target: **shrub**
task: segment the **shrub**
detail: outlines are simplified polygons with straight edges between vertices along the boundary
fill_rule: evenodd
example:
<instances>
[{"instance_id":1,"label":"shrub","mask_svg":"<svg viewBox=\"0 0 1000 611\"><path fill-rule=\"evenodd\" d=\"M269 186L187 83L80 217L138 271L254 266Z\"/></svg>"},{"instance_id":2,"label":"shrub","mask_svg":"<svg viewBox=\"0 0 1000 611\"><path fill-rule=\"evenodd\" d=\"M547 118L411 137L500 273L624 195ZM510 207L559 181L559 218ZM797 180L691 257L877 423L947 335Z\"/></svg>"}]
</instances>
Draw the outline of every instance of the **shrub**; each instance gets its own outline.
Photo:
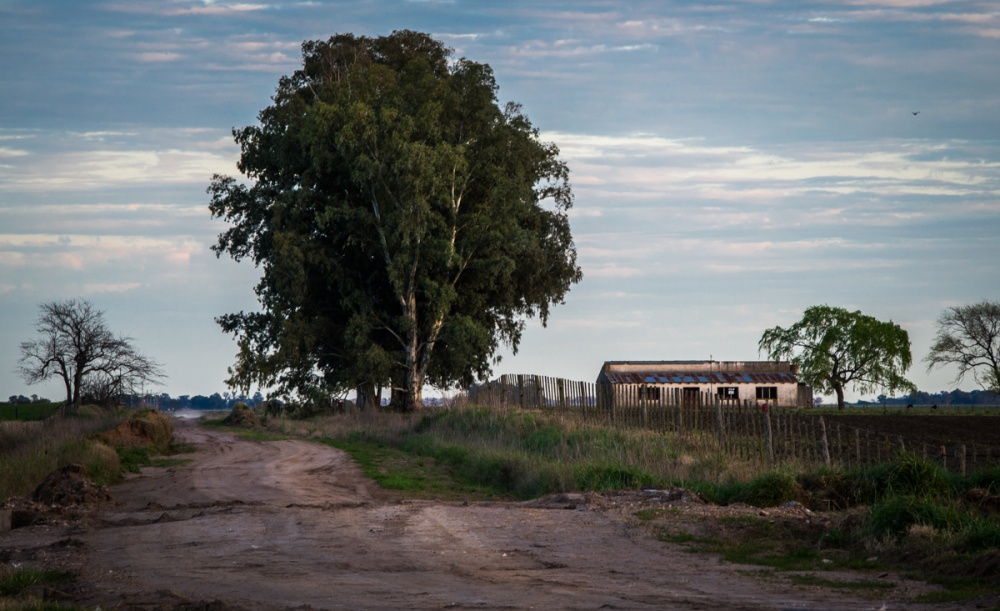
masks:
<instances>
[{"instance_id":1,"label":"shrub","mask_svg":"<svg viewBox=\"0 0 1000 611\"><path fill-rule=\"evenodd\" d=\"M966 484L968 488L978 488L987 490L990 494L1000 494L1000 466L994 466L986 469L979 470L971 474L967 479Z\"/></svg>"},{"instance_id":2,"label":"shrub","mask_svg":"<svg viewBox=\"0 0 1000 611\"><path fill-rule=\"evenodd\" d=\"M995 519L983 518L976 518L970 520L961 538L968 549L975 551L991 549L1000 549L1000 524Z\"/></svg>"},{"instance_id":3,"label":"shrub","mask_svg":"<svg viewBox=\"0 0 1000 611\"><path fill-rule=\"evenodd\" d=\"M222 421L225 425L249 428L261 428L261 421L258 415L250 408L245 403L237 402L233 406L229 415Z\"/></svg>"},{"instance_id":4,"label":"shrub","mask_svg":"<svg viewBox=\"0 0 1000 611\"><path fill-rule=\"evenodd\" d=\"M950 495L954 490L947 473L938 465L929 459L909 453L902 453L891 462L863 468L854 471L847 476L854 481L853 492L854 501L860 503L874 503L882 499L898 495L929 497L944 497Z\"/></svg>"},{"instance_id":5,"label":"shrub","mask_svg":"<svg viewBox=\"0 0 1000 611\"><path fill-rule=\"evenodd\" d=\"M877 539L888 537L899 538L908 533L913 525L926 525L940 531L958 529L962 526L963 516L952 503L944 504L931 498L908 495L897 495L886 498L872 506L868 515L865 530L868 535Z\"/></svg>"},{"instance_id":6,"label":"shrub","mask_svg":"<svg viewBox=\"0 0 1000 611\"><path fill-rule=\"evenodd\" d=\"M751 481L737 498L740 502L759 507L770 507L780 505L789 501L795 500L797 487L795 478L789 473L776 471L768 473Z\"/></svg>"}]
</instances>

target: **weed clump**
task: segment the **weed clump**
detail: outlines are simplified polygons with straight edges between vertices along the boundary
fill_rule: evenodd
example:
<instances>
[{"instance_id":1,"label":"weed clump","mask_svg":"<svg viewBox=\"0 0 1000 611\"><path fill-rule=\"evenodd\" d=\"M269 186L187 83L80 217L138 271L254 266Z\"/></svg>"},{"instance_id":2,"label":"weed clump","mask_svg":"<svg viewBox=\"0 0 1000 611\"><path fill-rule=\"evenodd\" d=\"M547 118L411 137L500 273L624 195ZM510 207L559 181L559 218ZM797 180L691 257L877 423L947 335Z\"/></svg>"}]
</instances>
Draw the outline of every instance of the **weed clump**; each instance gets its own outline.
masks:
<instances>
[{"instance_id":1,"label":"weed clump","mask_svg":"<svg viewBox=\"0 0 1000 611\"><path fill-rule=\"evenodd\" d=\"M229 426L254 429L261 428L262 424L260 416L243 402L236 402L231 410L230 414L223 419L222 423Z\"/></svg>"},{"instance_id":2,"label":"weed clump","mask_svg":"<svg viewBox=\"0 0 1000 611\"><path fill-rule=\"evenodd\" d=\"M888 537L899 539L911 531L914 526L927 526L939 531L956 530L962 525L963 517L954 505L949 503L944 505L929 497L906 494L889 496L871 507L864 527L867 535L876 540Z\"/></svg>"},{"instance_id":3,"label":"weed clump","mask_svg":"<svg viewBox=\"0 0 1000 611\"><path fill-rule=\"evenodd\" d=\"M904 452L890 462L859 469L848 475L853 480L852 493L854 504L869 504L877 502L881 499L897 495L942 498L950 496L956 491L948 474L934 462L924 457Z\"/></svg>"}]
</instances>

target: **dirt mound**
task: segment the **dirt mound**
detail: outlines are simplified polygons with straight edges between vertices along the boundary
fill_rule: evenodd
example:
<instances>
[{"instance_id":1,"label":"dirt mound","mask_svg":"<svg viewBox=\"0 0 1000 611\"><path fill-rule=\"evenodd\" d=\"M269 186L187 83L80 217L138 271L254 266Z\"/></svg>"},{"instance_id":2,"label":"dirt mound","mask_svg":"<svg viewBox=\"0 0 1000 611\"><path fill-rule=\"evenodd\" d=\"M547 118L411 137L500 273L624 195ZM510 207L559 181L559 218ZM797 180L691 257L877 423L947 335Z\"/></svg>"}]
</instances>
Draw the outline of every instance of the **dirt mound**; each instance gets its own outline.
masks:
<instances>
[{"instance_id":1,"label":"dirt mound","mask_svg":"<svg viewBox=\"0 0 1000 611\"><path fill-rule=\"evenodd\" d=\"M227 425L248 428L260 428L262 425L260 418L255 412L244 403L238 402L233 407L229 415L222 422Z\"/></svg>"},{"instance_id":2,"label":"dirt mound","mask_svg":"<svg viewBox=\"0 0 1000 611\"><path fill-rule=\"evenodd\" d=\"M110 501L111 496L107 488L95 484L90 478L85 467L78 464L71 464L49 474L33 493L32 498L35 502L51 505L63 506L97 504Z\"/></svg>"},{"instance_id":3,"label":"dirt mound","mask_svg":"<svg viewBox=\"0 0 1000 611\"><path fill-rule=\"evenodd\" d=\"M123 422L114 429L101 435L102 440L109 445L116 448L127 448L144 447L153 448L162 452L168 448L173 435L173 426L170 418L159 412L144 410L134 414L127 420Z\"/></svg>"}]
</instances>

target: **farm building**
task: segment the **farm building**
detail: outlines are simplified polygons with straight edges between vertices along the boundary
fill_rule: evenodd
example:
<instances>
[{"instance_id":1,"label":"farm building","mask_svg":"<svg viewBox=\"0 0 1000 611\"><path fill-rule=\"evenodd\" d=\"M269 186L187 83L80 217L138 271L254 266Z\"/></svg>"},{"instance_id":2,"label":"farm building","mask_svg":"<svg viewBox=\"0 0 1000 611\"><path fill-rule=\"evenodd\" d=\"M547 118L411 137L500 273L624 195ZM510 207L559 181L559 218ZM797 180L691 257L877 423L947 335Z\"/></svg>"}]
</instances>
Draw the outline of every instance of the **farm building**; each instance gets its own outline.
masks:
<instances>
[{"instance_id":1,"label":"farm building","mask_svg":"<svg viewBox=\"0 0 1000 611\"><path fill-rule=\"evenodd\" d=\"M797 380L798 366L781 361L609 361L604 363L597 380L598 392L615 404L642 402L655 404L680 403L686 406L695 406L708 401L720 400L724 403L752 403L777 407L812 407L812 388Z\"/></svg>"}]
</instances>

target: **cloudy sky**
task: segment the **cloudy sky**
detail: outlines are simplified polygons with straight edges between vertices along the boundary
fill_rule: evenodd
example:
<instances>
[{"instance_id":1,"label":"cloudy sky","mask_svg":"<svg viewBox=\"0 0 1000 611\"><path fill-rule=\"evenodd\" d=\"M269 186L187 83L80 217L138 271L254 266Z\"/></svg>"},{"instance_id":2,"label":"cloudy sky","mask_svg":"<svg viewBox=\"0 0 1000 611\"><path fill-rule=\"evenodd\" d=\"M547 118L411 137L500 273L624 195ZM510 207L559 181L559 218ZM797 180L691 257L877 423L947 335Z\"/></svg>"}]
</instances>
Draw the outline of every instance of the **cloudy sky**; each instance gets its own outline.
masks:
<instances>
[{"instance_id":1,"label":"cloudy sky","mask_svg":"<svg viewBox=\"0 0 1000 611\"><path fill-rule=\"evenodd\" d=\"M585 278L553 312L547 329L532 324L517 355L506 354L495 373L535 373L592 381L604 360L758 359L757 342L765 328L794 323L810 305L831 304L897 322L911 334L915 364L908 374L925 391L952 389L953 370L926 372L923 364L943 308L1000 296L1000 8L994 1L934 0L614 1L374 0L253 3L202 0L0 1L0 396L32 392L59 399L58 383L27 387L16 375L19 342L32 338L38 303L82 296L104 311L110 325L164 365L169 377L161 390L176 395L220 392L236 347L212 322L217 314L254 308L255 268L213 256L208 247L224 226L208 217L206 189L213 173L237 175L231 129L254 123L282 76L298 68L301 42L347 32L375 36L401 28L429 32L464 56L494 67L502 101L519 101L545 140L556 142L569 165L576 198L571 222Z\"/></svg>"}]
</instances>

